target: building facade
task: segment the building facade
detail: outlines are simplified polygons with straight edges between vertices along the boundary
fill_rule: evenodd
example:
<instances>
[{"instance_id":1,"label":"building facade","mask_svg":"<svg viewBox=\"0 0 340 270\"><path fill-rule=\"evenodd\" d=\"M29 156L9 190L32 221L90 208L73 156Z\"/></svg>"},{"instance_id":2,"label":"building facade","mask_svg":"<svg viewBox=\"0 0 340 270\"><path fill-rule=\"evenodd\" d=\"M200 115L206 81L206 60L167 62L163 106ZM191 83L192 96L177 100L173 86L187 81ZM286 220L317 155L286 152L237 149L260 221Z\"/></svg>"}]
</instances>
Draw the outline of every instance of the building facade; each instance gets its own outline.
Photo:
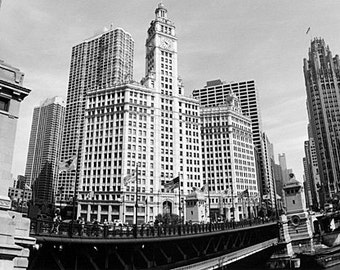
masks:
<instances>
[{"instance_id":1,"label":"building facade","mask_svg":"<svg viewBox=\"0 0 340 270\"><path fill-rule=\"evenodd\" d=\"M86 99L84 141L82 152L82 168L79 188L78 207L78 214L88 220L97 219L101 221L107 220L111 222L115 219L120 219L124 222L135 223L135 206L137 201L137 222L141 223L154 220L158 214L170 213L184 215L183 205L178 196L178 188L169 193L163 185L179 175L181 196L188 194L195 187L201 187L200 166L201 145L198 101L184 96L182 81L178 78L177 57L177 39L174 24L167 18L167 11L163 4L159 4L155 12L155 19L151 22L146 42L146 69L142 84L133 82L101 89L88 91ZM125 176L134 174L138 165L138 180L125 185L123 180Z\"/></svg>"},{"instance_id":2,"label":"building facade","mask_svg":"<svg viewBox=\"0 0 340 270\"><path fill-rule=\"evenodd\" d=\"M23 87L24 74L18 69L0 60L0 186L0 236L1 258L0 263L2 269L25 269L28 265L29 247L35 245L35 239L29 237L30 225L30 220L24 217L18 212L10 210L12 203L8 195L9 189L13 182L11 173L14 148L16 133L17 123L19 116L20 103L27 97L31 90Z\"/></svg>"},{"instance_id":3,"label":"building facade","mask_svg":"<svg viewBox=\"0 0 340 270\"><path fill-rule=\"evenodd\" d=\"M267 164L270 163L269 157L265 155L264 148L265 141L263 138L258 91L256 88L254 80L228 83L217 80L212 81L208 81L205 87L200 89L195 89L192 94L194 98L196 98L200 101L200 105L205 107L221 105L229 94L234 93L239 99L243 115L250 117L252 123L253 141L256 148L256 158L259 163L258 179L259 183L259 190L262 195L268 195L272 192L270 183L274 182L269 171Z\"/></svg>"},{"instance_id":4,"label":"building facade","mask_svg":"<svg viewBox=\"0 0 340 270\"><path fill-rule=\"evenodd\" d=\"M259 194L256 173L256 168L253 139L252 138L252 124L250 118L243 115L240 105L239 99L232 94L225 97L224 103L213 107L201 107L201 118L202 124L201 128L202 146L202 173L203 183L209 188L210 206L210 216L212 220L216 220L218 216L222 216L228 220L239 220L245 218L253 217L256 212L259 201Z\"/></svg>"},{"instance_id":5,"label":"building facade","mask_svg":"<svg viewBox=\"0 0 340 270\"><path fill-rule=\"evenodd\" d=\"M314 139L311 136L310 128L308 128L309 139L304 142L304 147L305 157L303 158L304 170L304 175L306 183L308 194L308 201L312 209L316 211L321 207L319 206L325 204L321 201L323 198L320 193L321 189L321 184L318 166L317 156L316 151Z\"/></svg>"},{"instance_id":6,"label":"building facade","mask_svg":"<svg viewBox=\"0 0 340 270\"><path fill-rule=\"evenodd\" d=\"M74 190L79 178L79 170L83 136L86 95L88 91L110 87L132 80L133 76L133 62L134 42L130 34L119 28L115 29L111 26L109 30L105 29L103 33L88 39L72 48L72 52L68 88L66 106L65 121L62 145L61 160L64 161L76 155L78 156L77 171L64 172L60 174L58 182L58 189L62 190L62 200L67 201L74 196Z\"/></svg>"},{"instance_id":7,"label":"building facade","mask_svg":"<svg viewBox=\"0 0 340 270\"><path fill-rule=\"evenodd\" d=\"M334 57L323 39L316 38L311 41L311 46L309 52L309 58L304 60L304 73L307 97L307 108L311 129L312 136L315 142L321 185L322 196L325 201L330 200L334 194L340 191L340 95L340 60L338 54Z\"/></svg>"},{"instance_id":8,"label":"building facade","mask_svg":"<svg viewBox=\"0 0 340 270\"><path fill-rule=\"evenodd\" d=\"M54 97L45 100L38 106L34 108L26 165L25 174L25 180L27 185L32 188L33 194L33 204L41 205L42 204L51 204L55 202L54 194L55 196L58 174L58 163L60 158L62 134L65 114L65 101L60 97Z\"/></svg>"},{"instance_id":9,"label":"building facade","mask_svg":"<svg viewBox=\"0 0 340 270\"><path fill-rule=\"evenodd\" d=\"M278 154L279 164L282 170L283 181L286 182L290 179L289 178L287 166L285 153L280 153L282 154Z\"/></svg>"},{"instance_id":10,"label":"building facade","mask_svg":"<svg viewBox=\"0 0 340 270\"><path fill-rule=\"evenodd\" d=\"M21 101L32 91L23 87L24 74L18 69L0 60L0 137L0 179L1 187L0 196L4 196L4 205L8 205L9 201L6 199L8 190L11 185L12 178L11 173L14 147L17 123L19 116L19 110Z\"/></svg>"}]
</instances>

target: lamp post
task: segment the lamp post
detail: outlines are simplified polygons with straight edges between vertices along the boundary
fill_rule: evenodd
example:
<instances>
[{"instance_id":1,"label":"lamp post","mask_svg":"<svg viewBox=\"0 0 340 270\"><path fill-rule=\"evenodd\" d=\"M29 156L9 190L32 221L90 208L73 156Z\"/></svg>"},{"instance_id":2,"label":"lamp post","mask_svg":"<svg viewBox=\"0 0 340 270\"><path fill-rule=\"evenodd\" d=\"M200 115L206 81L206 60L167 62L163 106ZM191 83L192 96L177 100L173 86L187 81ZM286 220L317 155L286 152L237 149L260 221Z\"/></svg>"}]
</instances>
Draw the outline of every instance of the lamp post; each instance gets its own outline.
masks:
<instances>
[{"instance_id":1,"label":"lamp post","mask_svg":"<svg viewBox=\"0 0 340 270\"><path fill-rule=\"evenodd\" d=\"M136 176L135 181L136 182L135 185L136 190L135 193L136 198L135 199L135 224L134 237L137 238L137 229L138 215L137 217L138 213L138 164L137 162L136 169L136 173L135 171Z\"/></svg>"},{"instance_id":2,"label":"lamp post","mask_svg":"<svg viewBox=\"0 0 340 270\"><path fill-rule=\"evenodd\" d=\"M209 218L209 223L211 223L211 207L210 192L209 185L210 179L208 179L207 187L208 195L208 204Z\"/></svg>"},{"instance_id":3,"label":"lamp post","mask_svg":"<svg viewBox=\"0 0 340 270\"><path fill-rule=\"evenodd\" d=\"M235 206L234 197L233 182L231 184L231 192L232 206L232 210L231 208L232 212L232 216L231 217L233 222L235 219Z\"/></svg>"},{"instance_id":4,"label":"lamp post","mask_svg":"<svg viewBox=\"0 0 340 270\"><path fill-rule=\"evenodd\" d=\"M59 188L59 199L60 213L61 215L61 208L62 194L63 188L61 185Z\"/></svg>"}]
</instances>

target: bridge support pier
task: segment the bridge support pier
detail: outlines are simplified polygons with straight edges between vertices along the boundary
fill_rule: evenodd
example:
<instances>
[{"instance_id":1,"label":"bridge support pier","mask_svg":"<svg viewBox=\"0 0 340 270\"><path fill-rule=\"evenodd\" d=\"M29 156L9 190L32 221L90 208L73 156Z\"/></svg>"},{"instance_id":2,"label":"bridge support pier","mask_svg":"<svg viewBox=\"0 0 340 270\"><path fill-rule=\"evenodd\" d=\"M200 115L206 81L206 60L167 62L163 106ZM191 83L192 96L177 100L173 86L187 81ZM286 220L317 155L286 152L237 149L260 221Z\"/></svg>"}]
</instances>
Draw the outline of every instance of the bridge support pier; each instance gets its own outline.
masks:
<instances>
[{"instance_id":1,"label":"bridge support pier","mask_svg":"<svg viewBox=\"0 0 340 270\"><path fill-rule=\"evenodd\" d=\"M0 212L0 269L12 270L16 269L25 270L28 266L29 248L35 244L35 239L30 237L29 236L30 222L28 218L23 218L21 213L16 212L2 209Z\"/></svg>"}]
</instances>

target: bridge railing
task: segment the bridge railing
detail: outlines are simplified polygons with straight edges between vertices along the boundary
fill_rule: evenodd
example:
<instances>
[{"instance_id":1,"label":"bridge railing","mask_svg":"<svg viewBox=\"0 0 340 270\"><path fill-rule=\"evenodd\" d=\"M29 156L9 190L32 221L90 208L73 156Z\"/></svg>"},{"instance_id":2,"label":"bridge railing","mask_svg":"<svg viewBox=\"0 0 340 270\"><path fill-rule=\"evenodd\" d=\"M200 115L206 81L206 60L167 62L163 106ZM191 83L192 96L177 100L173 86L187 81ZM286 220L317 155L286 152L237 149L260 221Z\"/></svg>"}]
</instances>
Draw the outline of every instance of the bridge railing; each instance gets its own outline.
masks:
<instances>
[{"instance_id":1,"label":"bridge railing","mask_svg":"<svg viewBox=\"0 0 340 270\"><path fill-rule=\"evenodd\" d=\"M216 223L194 224L166 225L151 226L145 225L140 225L114 226L99 224L81 224L69 222L65 223L57 224L51 221L31 220L31 225L30 232L31 236L71 237L86 238L144 238L177 236L198 234L210 232L230 230L235 229L253 226L277 221L273 219L263 219L257 218L255 219L250 219L237 222L222 222Z\"/></svg>"}]
</instances>

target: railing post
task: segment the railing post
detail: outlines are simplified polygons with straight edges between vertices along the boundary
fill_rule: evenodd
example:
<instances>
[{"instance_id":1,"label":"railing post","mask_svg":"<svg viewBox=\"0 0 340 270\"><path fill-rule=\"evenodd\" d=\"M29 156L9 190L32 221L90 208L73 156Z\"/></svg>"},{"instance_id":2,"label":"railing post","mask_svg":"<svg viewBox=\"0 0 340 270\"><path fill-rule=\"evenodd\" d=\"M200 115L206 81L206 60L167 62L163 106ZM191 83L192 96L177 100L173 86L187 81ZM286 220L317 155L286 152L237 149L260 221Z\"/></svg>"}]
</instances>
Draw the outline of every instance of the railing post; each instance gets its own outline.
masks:
<instances>
[{"instance_id":1,"label":"railing post","mask_svg":"<svg viewBox=\"0 0 340 270\"><path fill-rule=\"evenodd\" d=\"M41 224L42 224L41 220L37 220L36 223L36 234L40 234L41 228Z\"/></svg>"},{"instance_id":2,"label":"railing post","mask_svg":"<svg viewBox=\"0 0 340 270\"><path fill-rule=\"evenodd\" d=\"M134 224L133 229L133 234L134 238L137 238L137 224Z\"/></svg>"},{"instance_id":3,"label":"railing post","mask_svg":"<svg viewBox=\"0 0 340 270\"><path fill-rule=\"evenodd\" d=\"M104 224L103 229L103 237L106 238L107 238L108 234L108 225L106 224Z\"/></svg>"},{"instance_id":4,"label":"railing post","mask_svg":"<svg viewBox=\"0 0 340 270\"><path fill-rule=\"evenodd\" d=\"M181 233L181 225L179 223L178 228L178 234L180 237Z\"/></svg>"}]
</instances>

